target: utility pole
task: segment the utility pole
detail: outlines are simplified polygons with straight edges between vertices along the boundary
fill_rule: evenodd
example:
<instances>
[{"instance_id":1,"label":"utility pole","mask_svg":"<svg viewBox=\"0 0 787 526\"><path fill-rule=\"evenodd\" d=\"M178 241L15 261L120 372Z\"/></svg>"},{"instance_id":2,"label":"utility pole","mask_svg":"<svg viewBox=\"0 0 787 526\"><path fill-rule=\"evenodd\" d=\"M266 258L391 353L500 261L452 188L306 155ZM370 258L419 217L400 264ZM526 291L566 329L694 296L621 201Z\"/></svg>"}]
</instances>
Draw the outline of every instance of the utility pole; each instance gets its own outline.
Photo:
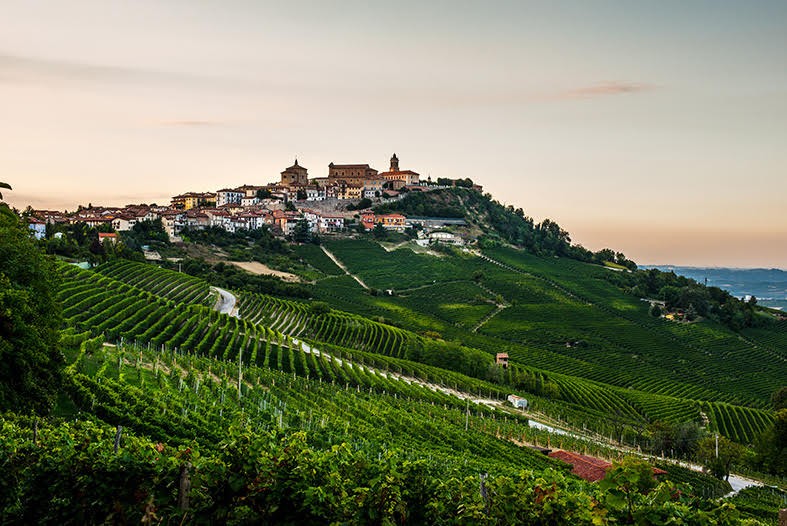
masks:
<instances>
[{"instance_id":1,"label":"utility pole","mask_svg":"<svg viewBox=\"0 0 787 526\"><path fill-rule=\"evenodd\" d=\"M719 436L717 432L715 435L715 458L718 459L719 455Z\"/></svg>"},{"instance_id":2,"label":"utility pole","mask_svg":"<svg viewBox=\"0 0 787 526\"><path fill-rule=\"evenodd\" d=\"M465 431L468 431L469 423L469 399L470 398L466 399L467 404L466 413L466 420Z\"/></svg>"},{"instance_id":3,"label":"utility pole","mask_svg":"<svg viewBox=\"0 0 787 526\"><path fill-rule=\"evenodd\" d=\"M241 396L242 374L242 349L239 353L238 372L238 397L240 400Z\"/></svg>"}]
</instances>

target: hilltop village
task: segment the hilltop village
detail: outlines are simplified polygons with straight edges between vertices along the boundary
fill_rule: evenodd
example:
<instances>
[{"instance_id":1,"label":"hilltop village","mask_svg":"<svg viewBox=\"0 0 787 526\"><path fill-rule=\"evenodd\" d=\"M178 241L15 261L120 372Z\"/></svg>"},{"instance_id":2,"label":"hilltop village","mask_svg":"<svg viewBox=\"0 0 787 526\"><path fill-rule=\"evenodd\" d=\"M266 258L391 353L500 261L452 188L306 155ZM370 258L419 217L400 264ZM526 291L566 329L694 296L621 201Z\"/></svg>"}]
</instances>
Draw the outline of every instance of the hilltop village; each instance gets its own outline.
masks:
<instances>
[{"instance_id":1,"label":"hilltop village","mask_svg":"<svg viewBox=\"0 0 787 526\"><path fill-rule=\"evenodd\" d=\"M422 242L429 242L429 231L446 223L463 223L462 219L410 218L400 214L375 214L370 207L401 199L410 192L425 192L450 186L467 186L480 192L483 188L468 180L438 179L435 183L429 178L422 180L418 172L400 169L398 156L393 153L388 171L380 172L367 164L329 164L327 176L309 177L309 171L295 159L294 164L282 170L278 181L264 185L245 184L234 188L224 188L209 192L190 191L172 197L169 206L147 205L128 205L124 207L87 206L72 213L44 210L33 210L27 215L30 228L40 238L45 235L47 223L51 224L83 222L104 232L103 238L111 239L114 232L130 231L137 223L159 219L171 241L179 241L179 233L185 229L201 229L216 227L231 232L267 227L276 235L291 237L300 223L306 225L311 234L343 233L351 228L371 230L379 225L386 230L401 232L417 225L424 228L421 235ZM432 240L460 244L462 240L445 232L433 232Z\"/></svg>"}]
</instances>

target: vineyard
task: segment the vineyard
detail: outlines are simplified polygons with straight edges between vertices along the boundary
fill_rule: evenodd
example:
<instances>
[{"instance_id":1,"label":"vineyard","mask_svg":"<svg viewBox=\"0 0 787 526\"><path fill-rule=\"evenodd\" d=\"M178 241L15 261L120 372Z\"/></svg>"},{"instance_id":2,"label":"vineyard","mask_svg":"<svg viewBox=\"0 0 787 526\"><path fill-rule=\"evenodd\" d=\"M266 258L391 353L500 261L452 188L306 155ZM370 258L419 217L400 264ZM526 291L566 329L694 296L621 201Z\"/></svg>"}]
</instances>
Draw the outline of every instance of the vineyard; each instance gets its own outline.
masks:
<instances>
[{"instance_id":1,"label":"vineyard","mask_svg":"<svg viewBox=\"0 0 787 526\"><path fill-rule=\"evenodd\" d=\"M395 297L371 297L348 277L326 279L318 283L317 296L338 308L386 320L419 333L435 333L492 354L505 350L516 367L538 375L558 388L557 397L574 405L572 412L586 412L586 416L576 415L578 426L595 418L593 410L611 412L632 420L699 421L701 411L710 421L710 427L747 444L773 420L766 408L771 393L786 382L785 368L772 365L784 362L783 322L774 330L747 332L745 338L713 323L675 324L648 316L648 304L624 295L603 277L609 270L565 259L539 258L515 250L499 248L485 251L488 258L466 266L465 272L451 272L452 265L466 260L410 254L401 260L402 266L393 266L391 256L407 249L387 253L367 242L345 241L331 243L331 249L351 271L365 280L384 286L400 281ZM432 274L440 264L448 270L437 284L421 278ZM507 301L507 307L494 312L496 301ZM469 270L482 276L479 284ZM390 281L376 283L384 274ZM467 328L479 326L476 333Z\"/></svg>"},{"instance_id":2,"label":"vineyard","mask_svg":"<svg viewBox=\"0 0 787 526\"><path fill-rule=\"evenodd\" d=\"M606 270L544 260L497 248L487 256L427 256L400 249L389 252L370 242L333 242L329 248L349 269L377 290L365 290L314 245L298 247L298 254L317 276L315 291L322 303L247 292L237 294L238 317L215 312L218 297L206 281L150 265L117 260L88 271L64 263L57 266L63 318L62 342L67 354L66 381L54 420L38 422L20 417L4 418L0 449L21 468L0 475L0 488L6 488L3 522L105 522L107 509L123 509L123 521L151 521L151 514L186 519L193 513L220 522L261 521L271 523L333 520L346 523L520 523L543 519L550 523L593 523L595 512L612 517L623 512L599 489L571 476L566 465L526 446L567 449L613 459L619 455L611 443L654 449L646 430L652 422L699 423L747 445L774 421L764 403L769 387L783 381L783 371L764 368L761 360L781 357L780 337L753 331L741 337L708 323L678 325L648 318L646 306L617 293L596 273ZM663 464L671 481L660 486L666 499L674 499L676 482L690 498L664 506L665 501L640 500L641 512L667 517L675 507L705 520L733 524L742 517L736 510L699 503L728 492L728 485L671 464ZM100 486L118 487L107 478L120 474L120 457L128 493L96 494L86 503L80 473L89 469ZM513 392L529 399L528 414L506 407L503 402ZM534 415L571 432L557 435L530 421ZM512 361L506 370L493 365L493 354L507 351ZM60 453L55 464L36 455L42 445ZM548 486L556 498L548 507L536 497ZM59 447L65 441L92 444L86 451ZM51 476L61 481L43 492L33 490ZM753 517L764 517L756 502L746 504ZM172 490L190 476L191 490ZM745 350L751 360L733 367Z\"/></svg>"},{"instance_id":3,"label":"vineyard","mask_svg":"<svg viewBox=\"0 0 787 526\"><path fill-rule=\"evenodd\" d=\"M190 352L232 361L240 359L248 363L316 377L337 378L337 372L311 361L291 358L304 346L317 345L350 357L361 356L383 367L409 371L444 384L450 374L444 369L457 367L462 361L459 349L386 324L341 311L313 313L308 303L249 293L242 294L240 300L241 319L221 316L199 303L178 304L127 284L133 282L166 292L173 288L161 286L160 273L167 273L179 279L181 275L138 263L99 268L100 272L83 271L73 267L62 267L63 281L61 293L66 321L76 332L88 330L92 336L103 335L108 341L141 343L149 348ZM502 399L512 390L519 389L536 404L555 408L575 426L609 434L622 423L637 426L649 421L662 420L676 423L698 419L702 410L714 427L734 440L748 443L773 420L767 412L714 401L697 402L694 398L669 396L654 397L639 390L610 388L603 383L555 372L547 372L545 363L543 368L515 365L501 378L487 378L486 365L477 370L479 381L461 374L452 376L449 382L487 392ZM484 290L474 284L452 287L448 284L441 291L448 297ZM185 301L198 301L203 295L193 293L208 286L190 277L184 281L193 292ZM606 414L616 414L616 423L598 417ZM426 371L428 363L442 368ZM109 271L127 283L108 277ZM296 343L295 338L312 343ZM510 384L506 390L497 384ZM412 301L409 296L397 300ZM344 381L354 386L358 381Z\"/></svg>"}]
</instances>

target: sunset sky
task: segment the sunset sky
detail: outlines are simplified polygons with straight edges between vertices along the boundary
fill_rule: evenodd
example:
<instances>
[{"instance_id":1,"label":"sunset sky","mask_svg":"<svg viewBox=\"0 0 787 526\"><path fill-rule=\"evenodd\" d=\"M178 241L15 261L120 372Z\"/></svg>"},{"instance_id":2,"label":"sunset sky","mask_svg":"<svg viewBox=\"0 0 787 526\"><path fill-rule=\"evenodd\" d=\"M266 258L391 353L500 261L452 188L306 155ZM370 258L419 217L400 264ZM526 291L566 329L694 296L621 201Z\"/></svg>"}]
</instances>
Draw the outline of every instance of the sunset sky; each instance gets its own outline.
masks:
<instances>
[{"instance_id":1,"label":"sunset sky","mask_svg":"<svg viewBox=\"0 0 787 526\"><path fill-rule=\"evenodd\" d=\"M327 175L327 163L369 163L382 172L395 151L403 167L431 177L471 177L500 201L522 208L537 221L550 217L572 234L572 240L594 250L610 246L640 263L787 268L787 2L679 1L476 2L448 1L265 2L253 0L1 1L0 8L0 178L14 187L3 194L12 205L73 210L79 204L167 203L177 193L272 182L296 156L312 177Z\"/></svg>"}]
</instances>

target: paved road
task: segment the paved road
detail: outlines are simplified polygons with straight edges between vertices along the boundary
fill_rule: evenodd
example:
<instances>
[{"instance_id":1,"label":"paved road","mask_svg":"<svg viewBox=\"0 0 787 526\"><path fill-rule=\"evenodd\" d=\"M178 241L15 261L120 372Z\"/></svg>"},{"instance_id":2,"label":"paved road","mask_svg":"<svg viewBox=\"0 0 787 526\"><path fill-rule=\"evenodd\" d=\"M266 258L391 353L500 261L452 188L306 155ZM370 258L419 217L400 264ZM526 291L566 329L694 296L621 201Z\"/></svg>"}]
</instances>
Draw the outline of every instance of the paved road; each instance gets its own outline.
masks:
<instances>
[{"instance_id":1,"label":"paved road","mask_svg":"<svg viewBox=\"0 0 787 526\"><path fill-rule=\"evenodd\" d=\"M236 317L239 317L237 306L237 298L230 292L224 289L216 287L211 287L211 289L219 293L219 297L213 309L221 313Z\"/></svg>"}]
</instances>

